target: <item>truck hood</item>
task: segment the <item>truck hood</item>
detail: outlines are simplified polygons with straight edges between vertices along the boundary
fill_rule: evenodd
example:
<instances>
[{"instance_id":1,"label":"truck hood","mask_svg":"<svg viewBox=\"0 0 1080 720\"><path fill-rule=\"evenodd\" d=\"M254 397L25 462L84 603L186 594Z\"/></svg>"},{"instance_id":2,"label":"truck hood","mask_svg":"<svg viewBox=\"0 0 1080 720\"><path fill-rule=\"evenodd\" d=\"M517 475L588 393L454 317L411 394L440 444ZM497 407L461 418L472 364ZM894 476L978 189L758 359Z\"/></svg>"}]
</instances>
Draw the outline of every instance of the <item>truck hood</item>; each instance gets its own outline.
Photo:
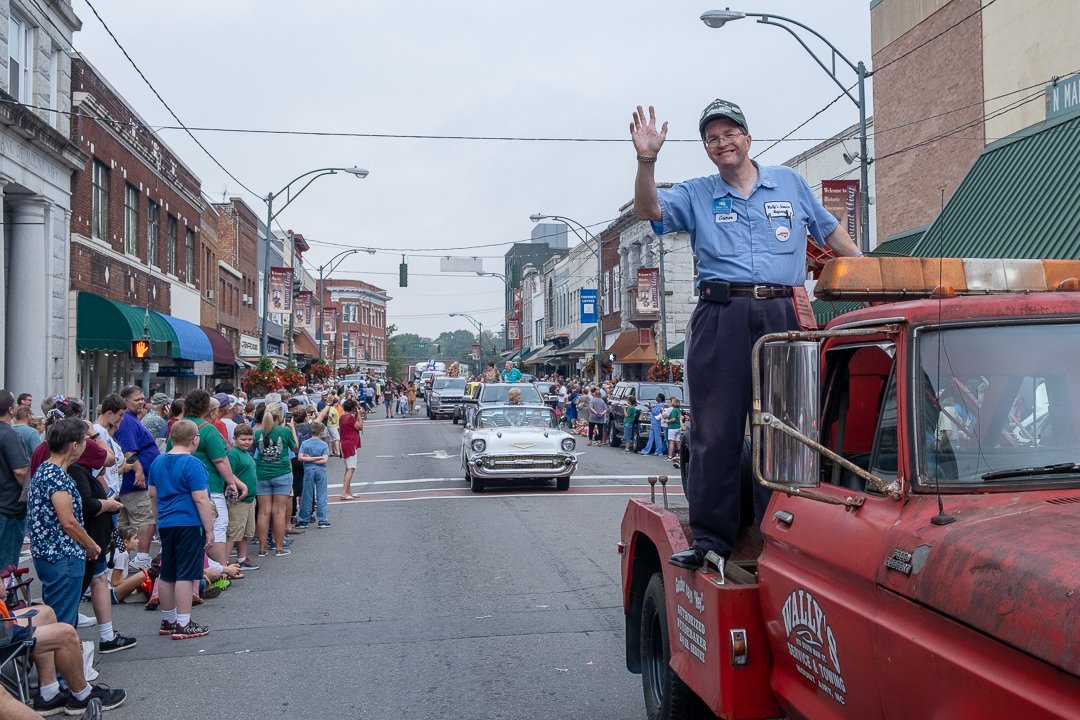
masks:
<instances>
[{"instance_id":1,"label":"truck hood","mask_svg":"<svg viewBox=\"0 0 1080 720\"><path fill-rule=\"evenodd\" d=\"M1080 531L1080 497L1075 493L1047 493L1018 495L994 508L986 508L986 494L979 503L953 508L946 502L946 509L958 518L954 524L933 530L926 528L915 533L909 553L922 544L931 546L924 565L908 577L886 570L884 584L920 603L1075 676L1080 676L1080 647L1074 630L1080 623L1080 553L1076 552Z\"/></svg>"}]
</instances>

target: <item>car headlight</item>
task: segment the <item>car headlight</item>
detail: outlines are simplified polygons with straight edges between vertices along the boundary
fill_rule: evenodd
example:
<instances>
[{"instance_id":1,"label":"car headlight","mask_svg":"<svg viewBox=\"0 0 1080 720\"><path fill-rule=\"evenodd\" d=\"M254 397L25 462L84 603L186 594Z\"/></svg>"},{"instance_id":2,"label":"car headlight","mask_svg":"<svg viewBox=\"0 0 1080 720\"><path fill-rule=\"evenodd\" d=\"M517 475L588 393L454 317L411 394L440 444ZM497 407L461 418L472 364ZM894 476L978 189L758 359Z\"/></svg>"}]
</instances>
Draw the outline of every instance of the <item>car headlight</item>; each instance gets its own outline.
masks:
<instances>
[{"instance_id":1,"label":"car headlight","mask_svg":"<svg viewBox=\"0 0 1080 720\"><path fill-rule=\"evenodd\" d=\"M481 452L485 451L486 447L486 441L482 439L474 439L471 444L471 447L474 452Z\"/></svg>"},{"instance_id":2,"label":"car headlight","mask_svg":"<svg viewBox=\"0 0 1080 720\"><path fill-rule=\"evenodd\" d=\"M572 438L564 438L561 442L561 447L563 451L569 452L574 450L576 446L576 441Z\"/></svg>"}]
</instances>

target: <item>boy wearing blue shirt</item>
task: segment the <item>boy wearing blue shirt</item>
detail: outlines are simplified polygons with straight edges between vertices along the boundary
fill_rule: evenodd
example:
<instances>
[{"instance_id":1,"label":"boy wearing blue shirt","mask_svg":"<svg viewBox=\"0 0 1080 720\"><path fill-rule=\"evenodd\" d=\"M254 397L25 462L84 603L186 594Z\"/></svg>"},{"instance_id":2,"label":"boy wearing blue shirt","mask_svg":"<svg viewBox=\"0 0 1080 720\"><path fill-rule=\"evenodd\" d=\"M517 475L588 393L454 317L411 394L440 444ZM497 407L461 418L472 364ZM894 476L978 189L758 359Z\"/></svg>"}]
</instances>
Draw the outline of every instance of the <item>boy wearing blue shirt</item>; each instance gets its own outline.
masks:
<instances>
[{"instance_id":1,"label":"boy wearing blue shirt","mask_svg":"<svg viewBox=\"0 0 1080 720\"><path fill-rule=\"evenodd\" d=\"M294 527L306 528L309 523L312 512L311 506L314 498L318 528L328 528L332 525L327 518L327 484L326 465L329 455L329 446L323 438L325 427L322 422L312 422L310 428L312 436L301 444L298 451L298 458L304 465L304 478L298 520Z\"/></svg>"},{"instance_id":2,"label":"boy wearing blue shirt","mask_svg":"<svg viewBox=\"0 0 1080 720\"><path fill-rule=\"evenodd\" d=\"M175 640L206 636L210 630L191 621L193 585L203 578L204 553L214 543L214 510L209 495L209 475L203 463L192 456L199 443L199 429L192 421L184 419L176 422L169 433L173 448L151 465L148 481L149 498L158 520L157 524L161 543L161 564L158 582L160 603L163 615L159 635L170 635Z\"/></svg>"}]
</instances>

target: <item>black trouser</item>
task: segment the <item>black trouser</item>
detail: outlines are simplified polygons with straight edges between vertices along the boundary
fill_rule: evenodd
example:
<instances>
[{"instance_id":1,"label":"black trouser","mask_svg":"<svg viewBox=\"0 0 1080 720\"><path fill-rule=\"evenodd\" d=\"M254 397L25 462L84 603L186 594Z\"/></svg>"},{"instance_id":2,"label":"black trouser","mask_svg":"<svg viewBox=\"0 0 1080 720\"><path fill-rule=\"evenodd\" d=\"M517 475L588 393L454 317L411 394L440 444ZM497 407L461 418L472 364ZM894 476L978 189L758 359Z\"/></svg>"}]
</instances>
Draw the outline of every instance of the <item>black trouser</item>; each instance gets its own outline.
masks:
<instances>
[{"instance_id":1,"label":"black trouser","mask_svg":"<svg viewBox=\"0 0 1080 720\"><path fill-rule=\"evenodd\" d=\"M302 494L304 478L304 468L303 463L296 458L291 458L291 468L293 481L292 484L293 493L292 502L292 516L298 515L299 504Z\"/></svg>"},{"instance_id":2,"label":"black trouser","mask_svg":"<svg viewBox=\"0 0 1080 720\"><path fill-rule=\"evenodd\" d=\"M715 551L726 559L731 556L740 527L740 461L747 419L751 408L751 356L753 344L764 334L799 329L791 298L766 299L734 298L727 304L699 301L689 323L686 342L686 374L692 421L688 483L689 516L694 545L706 551ZM770 490L754 483L755 522L760 524L769 500Z\"/></svg>"}]
</instances>

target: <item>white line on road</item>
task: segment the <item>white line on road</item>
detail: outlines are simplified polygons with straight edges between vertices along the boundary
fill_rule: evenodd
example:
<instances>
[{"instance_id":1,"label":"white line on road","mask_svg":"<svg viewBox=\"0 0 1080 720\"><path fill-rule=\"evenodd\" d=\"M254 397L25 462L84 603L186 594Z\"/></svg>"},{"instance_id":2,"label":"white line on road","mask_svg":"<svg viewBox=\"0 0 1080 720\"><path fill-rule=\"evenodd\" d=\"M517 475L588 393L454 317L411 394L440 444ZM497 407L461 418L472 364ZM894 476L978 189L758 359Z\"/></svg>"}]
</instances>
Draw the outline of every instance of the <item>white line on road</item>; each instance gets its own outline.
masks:
<instances>
[{"instance_id":1,"label":"white line on road","mask_svg":"<svg viewBox=\"0 0 1080 720\"><path fill-rule=\"evenodd\" d=\"M464 482L464 476L458 477L424 478L396 480L381 480L365 482L358 482L355 477L352 486L353 490L364 487L403 484L407 485L440 483L449 482ZM574 475L571 480L645 480L650 476L642 475ZM340 489L343 484L328 484L329 489ZM673 477L671 482L676 481Z\"/></svg>"}]
</instances>

